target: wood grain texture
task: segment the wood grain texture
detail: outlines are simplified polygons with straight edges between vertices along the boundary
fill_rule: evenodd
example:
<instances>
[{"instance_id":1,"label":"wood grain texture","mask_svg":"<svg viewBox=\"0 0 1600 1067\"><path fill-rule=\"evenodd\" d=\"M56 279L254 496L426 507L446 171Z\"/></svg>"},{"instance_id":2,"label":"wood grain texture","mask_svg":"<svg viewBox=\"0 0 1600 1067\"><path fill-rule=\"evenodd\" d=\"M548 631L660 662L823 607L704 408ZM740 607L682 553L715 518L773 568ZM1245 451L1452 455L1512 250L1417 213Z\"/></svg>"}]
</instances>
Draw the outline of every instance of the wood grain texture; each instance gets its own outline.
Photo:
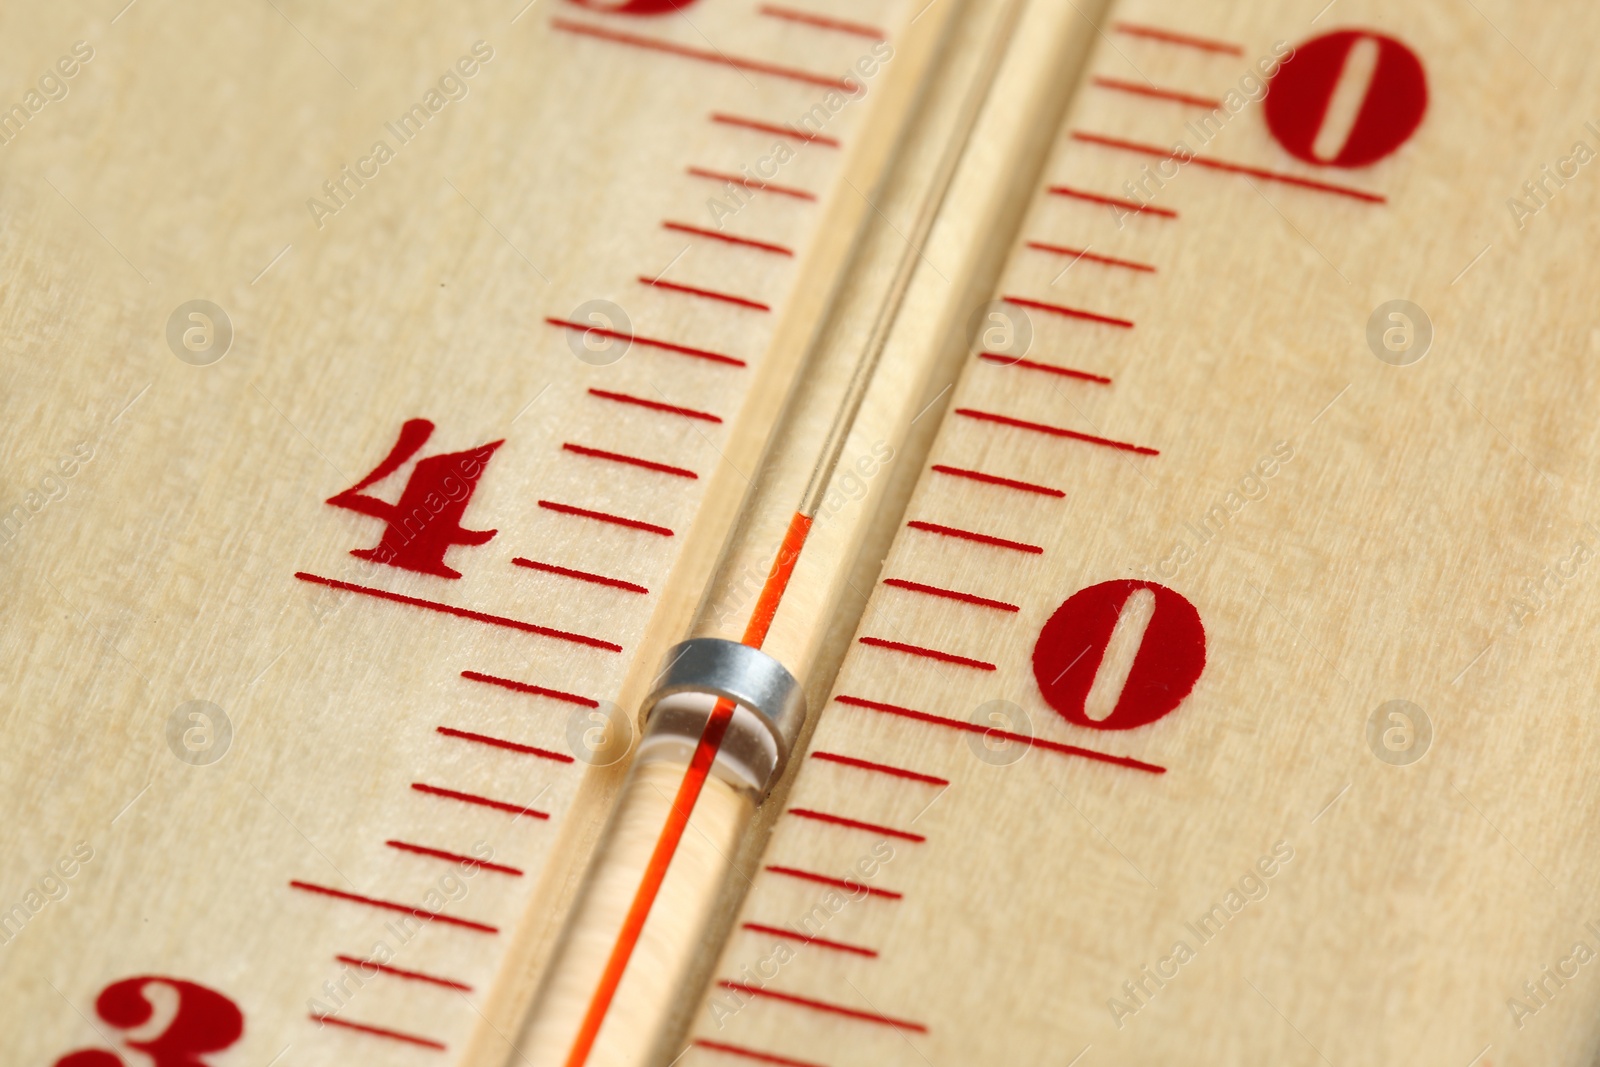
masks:
<instances>
[{"instance_id":1,"label":"wood grain texture","mask_svg":"<svg viewBox=\"0 0 1600 1067\"><path fill-rule=\"evenodd\" d=\"M77 1047L118 1047L117 1034L93 1023L95 994L116 979L149 973L193 980L234 998L246 1015L245 1036L216 1063L458 1062L502 1057L497 1031L510 1029L618 775L481 740L568 753L570 720L591 710L558 694L634 708L662 647L683 627L743 486L719 454L758 452L862 211L844 178L870 186L894 137L897 66L880 63L861 97L825 110L818 140L797 147L780 180L817 198L757 194L724 223L727 232L794 250L791 257L665 228L663 220L715 230L707 201L727 191L687 168L737 173L789 141L713 115L797 123L828 97L822 86L560 30L557 18L836 76L871 52L874 42L706 0L692 19L637 20L567 5L317 9L314 5L65 7L6 12L0 50L15 98L82 40L94 55L5 145L4 437L0 449L6 536L3 900L24 910L6 931L4 1024L15 1061L46 1063ZM437 424L422 457L499 441L462 523L497 535L483 546L449 550L460 580L406 573L347 555L378 543L382 523L323 503L377 465L411 417ZM555 319L598 297L624 307L640 340L608 367L581 362ZM236 332L230 351L210 367L179 362L164 337L172 309L199 297L223 306ZM192 700L214 703L232 724L228 750L210 766L181 763L168 744L169 723ZM620 645L621 652L297 580L297 571ZM473 990L356 971L336 957L374 956ZM321 1012L445 1045L439 1052L307 1018ZM641 275L747 297L772 313L640 283ZM511 563L521 557L644 587L649 595ZM541 506L541 500L664 527L672 537ZM382 139L393 153L363 185L344 178ZM887 4L852 13L895 30L911 13ZM460 918L415 923L353 896ZM94 855L67 880L51 873L80 840ZM427 120L403 142L388 127L420 102ZM717 416L718 423L595 395L594 390ZM695 479L594 455L595 449L692 471ZM728 356L745 368L643 343L645 337ZM467 670L556 692L542 695L463 678ZM393 501L407 473L370 490ZM451 72L481 42L472 76ZM416 848L489 860L465 866Z\"/></svg>"},{"instance_id":2,"label":"wood grain texture","mask_svg":"<svg viewBox=\"0 0 1600 1067\"><path fill-rule=\"evenodd\" d=\"M1431 102L1417 134L1386 160L1342 173L1291 158L1249 102L1202 139L1199 156L1381 196L1381 203L1213 167L1181 166L1142 214L1119 218L1101 201L1040 191L996 292L1132 321L1133 328L1031 308L1031 361L1110 378L1111 384L972 360L949 406L1072 432L1073 437L950 414L881 575L1018 605L1016 613L880 584L858 633L995 665L992 671L857 643L810 746L950 783L944 786L829 760L806 760L692 1029L685 1063L1288 1063L1589 1064L1597 1051L1594 912L1591 558L1596 441L1587 286L1596 188L1582 167L1519 221L1506 201L1582 142L1593 150L1587 9L1344 4L1320 13L1276 4L1182 5L1142 0L1114 5L1041 184L1126 200L1149 158L1073 136L1075 131L1153 145L1197 144L1190 123L1210 110L1095 83L1095 78L1221 99L1274 46L1353 26L1394 34L1423 58ZM1073 726L1042 697L1030 659L1044 621L1075 591L1117 578L1161 582L1195 605L1206 628L1206 669L1174 714L1126 733ZM1403 368L1379 361L1365 337L1375 307L1399 297L1421 305L1437 331L1427 357ZM1367 721L1390 700L1413 701L1431 720L1431 747L1409 766L1377 759ZM1156 268L1146 272L1028 247L1038 241ZM1075 756L1065 745L1164 767L1159 775ZM748 923L817 938L778 963L779 938ZM940 534L953 528L1039 548L1035 554ZM977 723L1039 738L1033 747L957 728ZM1003 477L1032 491L942 472L948 468ZM876 831L801 815L796 808L875 825ZM1160 455L1128 453L1085 438L1139 445Z\"/></svg>"}]
</instances>

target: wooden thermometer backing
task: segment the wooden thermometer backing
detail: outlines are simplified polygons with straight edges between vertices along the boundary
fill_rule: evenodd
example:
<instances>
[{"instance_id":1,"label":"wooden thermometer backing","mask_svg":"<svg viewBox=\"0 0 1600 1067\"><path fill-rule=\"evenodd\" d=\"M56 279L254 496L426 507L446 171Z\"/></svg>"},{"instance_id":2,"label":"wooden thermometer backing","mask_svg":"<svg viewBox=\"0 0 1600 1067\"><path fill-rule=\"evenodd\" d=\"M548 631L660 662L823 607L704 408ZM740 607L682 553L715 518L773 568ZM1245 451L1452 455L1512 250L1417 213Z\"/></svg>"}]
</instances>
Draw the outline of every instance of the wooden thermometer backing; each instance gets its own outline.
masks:
<instances>
[{"instance_id":1,"label":"wooden thermometer backing","mask_svg":"<svg viewBox=\"0 0 1600 1067\"><path fill-rule=\"evenodd\" d=\"M1589 1063L1597 1049L1590 756L1587 584L1595 551L1589 251L1597 17L1588 6L1134 3L1098 10L1027 3L847 443L815 552L803 558L768 645L812 691L810 753L769 806L727 927L660 1058L686 1063ZM288 2L220 9L184 1L92 13L49 7L0 13L0 54L19 107L0 119L6 314L0 524L6 568L0 1015L11 1061L75 1066L505 1062L626 762L615 758L664 648L684 635L718 559L771 561L770 501L794 507L788 456L829 416L828 382L881 309L852 282L891 262L903 168L939 158L939 143L900 136L933 107L942 57L965 57L1006 4L579 3L322 9ZM922 469L879 574L879 545ZM1020 228L1017 183L1039 179Z\"/></svg>"},{"instance_id":2,"label":"wooden thermometer backing","mask_svg":"<svg viewBox=\"0 0 1600 1067\"><path fill-rule=\"evenodd\" d=\"M890 1063L1590 1063L1598 1047L1595 898L1591 611L1582 589L1596 548L1588 264L1597 194L1582 176L1600 141L1582 104L1594 76L1560 38L1593 39L1594 13L1340 3L1334 9L1130 2L1113 5L998 287L993 337L978 337L858 632L701 1004L675 1048L684 1063L831 1066ZM783 606L773 632L811 624ZM944 340L907 321L904 339Z\"/></svg>"},{"instance_id":3,"label":"wooden thermometer backing","mask_svg":"<svg viewBox=\"0 0 1600 1067\"><path fill-rule=\"evenodd\" d=\"M0 45L8 71L42 71L7 129L5 477L5 812L7 1043L15 1062L179 1063L499 1062L624 766L614 759L663 649L682 634L773 424L872 203L956 4L851 11L716 2L680 17L651 3L319 9L301 5L8 11Z\"/></svg>"}]
</instances>

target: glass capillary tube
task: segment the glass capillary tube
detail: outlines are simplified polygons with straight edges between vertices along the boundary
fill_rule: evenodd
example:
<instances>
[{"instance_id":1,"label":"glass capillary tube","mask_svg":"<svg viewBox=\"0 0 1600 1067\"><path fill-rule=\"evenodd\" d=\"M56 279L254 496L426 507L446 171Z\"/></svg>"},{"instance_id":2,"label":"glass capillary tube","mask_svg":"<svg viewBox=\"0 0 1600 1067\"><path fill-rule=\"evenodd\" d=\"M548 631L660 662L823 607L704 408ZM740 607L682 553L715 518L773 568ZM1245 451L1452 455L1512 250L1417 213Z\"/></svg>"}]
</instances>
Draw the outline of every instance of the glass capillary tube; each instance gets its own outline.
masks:
<instances>
[{"instance_id":1,"label":"glass capillary tube","mask_svg":"<svg viewBox=\"0 0 1600 1067\"><path fill-rule=\"evenodd\" d=\"M771 777L763 777L761 747L785 743L756 709L708 692L673 696L650 707L641 744L593 860L537 1008L517 1047L540 1065L639 1067L652 1056L704 948L745 830L781 768L782 756L773 761ZM825 437L810 451L810 470L800 507L792 516L742 638L743 645L760 650L842 454L926 243L1016 26L1024 0L1010 0L997 19L978 68L974 89L963 102L870 332L855 361Z\"/></svg>"}]
</instances>

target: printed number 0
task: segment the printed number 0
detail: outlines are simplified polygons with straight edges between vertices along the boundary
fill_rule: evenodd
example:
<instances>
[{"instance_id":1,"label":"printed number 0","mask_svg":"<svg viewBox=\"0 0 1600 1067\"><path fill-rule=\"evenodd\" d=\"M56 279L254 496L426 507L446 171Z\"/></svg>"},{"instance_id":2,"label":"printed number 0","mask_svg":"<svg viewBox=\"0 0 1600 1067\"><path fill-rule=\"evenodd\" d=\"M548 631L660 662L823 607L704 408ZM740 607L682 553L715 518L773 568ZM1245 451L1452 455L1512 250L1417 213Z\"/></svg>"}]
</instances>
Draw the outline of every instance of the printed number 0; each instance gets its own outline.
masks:
<instances>
[{"instance_id":1,"label":"printed number 0","mask_svg":"<svg viewBox=\"0 0 1600 1067\"><path fill-rule=\"evenodd\" d=\"M155 1008L143 994L147 985L161 984L177 992L178 1007L167 1027L159 1034L144 1040L125 1039L128 1047L148 1055L156 1067L209 1067L202 1055L226 1050L242 1036L244 1021L241 1010L227 997L195 982L160 976L139 976L115 982L102 990L95 1003L96 1012L103 1021L121 1031L131 1031L151 1021ZM58 1060L53 1067L126 1067L125 1061L116 1053L101 1049L85 1049L69 1053Z\"/></svg>"},{"instance_id":2,"label":"printed number 0","mask_svg":"<svg viewBox=\"0 0 1600 1067\"><path fill-rule=\"evenodd\" d=\"M1187 697L1205 667L1206 636L1199 614L1186 598L1164 586L1144 580L1107 581L1081 590L1066 600L1045 623L1033 653L1034 673L1044 699L1072 724L1099 730L1128 730L1151 723L1170 713ZM1102 719L1092 719L1085 706L1119 620L1131 596L1144 589L1154 595L1153 609L1112 712Z\"/></svg>"},{"instance_id":3,"label":"printed number 0","mask_svg":"<svg viewBox=\"0 0 1600 1067\"><path fill-rule=\"evenodd\" d=\"M576 5L598 11L616 14L633 15L652 15L669 13L681 8L690 6L696 0L570 0Z\"/></svg>"}]
</instances>

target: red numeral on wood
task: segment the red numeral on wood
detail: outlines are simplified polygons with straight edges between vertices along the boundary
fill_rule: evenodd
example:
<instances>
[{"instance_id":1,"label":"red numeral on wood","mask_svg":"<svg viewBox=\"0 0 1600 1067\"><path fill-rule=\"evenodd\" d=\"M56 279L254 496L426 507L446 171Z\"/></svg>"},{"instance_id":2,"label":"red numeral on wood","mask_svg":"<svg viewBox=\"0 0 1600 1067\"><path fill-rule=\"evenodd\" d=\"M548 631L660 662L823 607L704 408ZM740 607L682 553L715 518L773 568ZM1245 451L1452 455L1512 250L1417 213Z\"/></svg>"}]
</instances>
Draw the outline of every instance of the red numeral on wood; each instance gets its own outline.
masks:
<instances>
[{"instance_id":1,"label":"red numeral on wood","mask_svg":"<svg viewBox=\"0 0 1600 1067\"><path fill-rule=\"evenodd\" d=\"M1044 625L1032 655L1035 677L1047 702L1073 724L1099 730L1126 730L1149 724L1172 712L1190 692L1205 666L1205 633L1198 612L1184 597L1164 586L1139 579L1104 582L1079 591L1062 604ZM1090 719L1085 706L1120 616L1133 593L1142 589L1154 594L1154 607L1113 710L1104 719Z\"/></svg>"},{"instance_id":2,"label":"red numeral on wood","mask_svg":"<svg viewBox=\"0 0 1600 1067\"><path fill-rule=\"evenodd\" d=\"M203 1056L230 1048L243 1034L244 1016L238 1007L226 996L194 982L161 976L139 976L115 982L101 991L95 1003L96 1013L108 1025L127 1033L150 1022L156 1008L144 994L147 987L156 983L177 992L177 1010L161 1033L146 1039L125 1039L126 1047L146 1054L156 1067L210 1067ZM108 1049L86 1049L67 1053L53 1067L128 1067L123 1058Z\"/></svg>"},{"instance_id":3,"label":"red numeral on wood","mask_svg":"<svg viewBox=\"0 0 1600 1067\"><path fill-rule=\"evenodd\" d=\"M1364 30L1342 30L1320 36L1300 44L1270 80L1264 105L1266 122L1273 136L1289 153L1308 163L1349 168L1365 166L1390 154L1411 137L1422 120L1429 99L1422 62L1410 48L1392 37ZM1376 48L1370 71L1352 123L1342 145L1331 157L1320 157L1313 150L1341 82L1361 72L1353 70L1357 47Z\"/></svg>"}]
</instances>

